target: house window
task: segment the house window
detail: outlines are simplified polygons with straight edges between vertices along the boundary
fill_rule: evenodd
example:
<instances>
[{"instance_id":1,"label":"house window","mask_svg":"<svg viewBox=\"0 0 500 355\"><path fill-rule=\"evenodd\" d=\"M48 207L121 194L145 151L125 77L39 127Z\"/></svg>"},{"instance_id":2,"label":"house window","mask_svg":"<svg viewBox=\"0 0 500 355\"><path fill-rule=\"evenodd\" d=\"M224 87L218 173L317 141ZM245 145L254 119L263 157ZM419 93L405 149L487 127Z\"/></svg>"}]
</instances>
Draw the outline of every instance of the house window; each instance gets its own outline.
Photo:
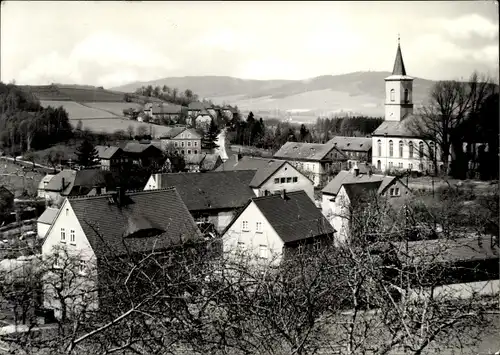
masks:
<instances>
[{"instance_id":1,"label":"house window","mask_svg":"<svg viewBox=\"0 0 500 355\"><path fill-rule=\"evenodd\" d=\"M293 177L293 183L297 183L298 181L298 177Z\"/></svg>"},{"instance_id":2,"label":"house window","mask_svg":"<svg viewBox=\"0 0 500 355\"><path fill-rule=\"evenodd\" d=\"M419 143L419 157L422 158L424 157L424 145L422 141L420 142Z\"/></svg>"},{"instance_id":3,"label":"house window","mask_svg":"<svg viewBox=\"0 0 500 355\"><path fill-rule=\"evenodd\" d=\"M280 181L282 184L285 183L286 179L285 178L281 178Z\"/></svg>"},{"instance_id":4,"label":"house window","mask_svg":"<svg viewBox=\"0 0 500 355\"><path fill-rule=\"evenodd\" d=\"M259 257L263 259L267 259L268 257L268 249L266 245L259 245Z\"/></svg>"},{"instance_id":5,"label":"house window","mask_svg":"<svg viewBox=\"0 0 500 355\"><path fill-rule=\"evenodd\" d=\"M430 142L429 147L429 159L434 160L434 142Z\"/></svg>"},{"instance_id":6,"label":"house window","mask_svg":"<svg viewBox=\"0 0 500 355\"><path fill-rule=\"evenodd\" d=\"M197 150L194 150L194 154L197 154Z\"/></svg>"},{"instance_id":7,"label":"house window","mask_svg":"<svg viewBox=\"0 0 500 355\"><path fill-rule=\"evenodd\" d=\"M262 222L256 222L256 232L258 233L262 233Z\"/></svg>"},{"instance_id":8,"label":"house window","mask_svg":"<svg viewBox=\"0 0 500 355\"><path fill-rule=\"evenodd\" d=\"M395 91L396 90L392 89L390 91L390 101L393 102L395 101Z\"/></svg>"},{"instance_id":9,"label":"house window","mask_svg":"<svg viewBox=\"0 0 500 355\"><path fill-rule=\"evenodd\" d=\"M393 155L393 142L391 139L389 142L389 156L392 157Z\"/></svg>"},{"instance_id":10,"label":"house window","mask_svg":"<svg viewBox=\"0 0 500 355\"><path fill-rule=\"evenodd\" d=\"M181 143L181 147L184 147L185 146L185 142L183 140Z\"/></svg>"},{"instance_id":11,"label":"house window","mask_svg":"<svg viewBox=\"0 0 500 355\"><path fill-rule=\"evenodd\" d=\"M423 164L421 163L419 163L419 171L423 171Z\"/></svg>"},{"instance_id":12,"label":"house window","mask_svg":"<svg viewBox=\"0 0 500 355\"><path fill-rule=\"evenodd\" d=\"M390 188L390 196L394 196L394 188Z\"/></svg>"},{"instance_id":13,"label":"house window","mask_svg":"<svg viewBox=\"0 0 500 355\"><path fill-rule=\"evenodd\" d=\"M245 246L245 243L241 241L238 241L237 246L238 251L240 251L240 252L244 250Z\"/></svg>"},{"instance_id":14,"label":"house window","mask_svg":"<svg viewBox=\"0 0 500 355\"><path fill-rule=\"evenodd\" d=\"M185 153L185 151L183 150L181 150L181 154L184 155Z\"/></svg>"},{"instance_id":15,"label":"house window","mask_svg":"<svg viewBox=\"0 0 500 355\"><path fill-rule=\"evenodd\" d=\"M60 233L61 242L65 242L66 240L66 236L64 227L63 229L62 227Z\"/></svg>"},{"instance_id":16,"label":"house window","mask_svg":"<svg viewBox=\"0 0 500 355\"><path fill-rule=\"evenodd\" d=\"M67 217L69 214L69 210L67 207L65 212L66 214Z\"/></svg>"},{"instance_id":17,"label":"house window","mask_svg":"<svg viewBox=\"0 0 500 355\"><path fill-rule=\"evenodd\" d=\"M399 164L398 162L398 166L401 170L403 168L403 164L401 161Z\"/></svg>"},{"instance_id":18,"label":"house window","mask_svg":"<svg viewBox=\"0 0 500 355\"><path fill-rule=\"evenodd\" d=\"M382 145L381 140L379 140L377 141L378 151L378 156L382 156Z\"/></svg>"},{"instance_id":19,"label":"house window","mask_svg":"<svg viewBox=\"0 0 500 355\"><path fill-rule=\"evenodd\" d=\"M74 244L75 242L75 232L74 230L70 230L70 243Z\"/></svg>"},{"instance_id":20,"label":"house window","mask_svg":"<svg viewBox=\"0 0 500 355\"><path fill-rule=\"evenodd\" d=\"M409 158L413 158L413 142L409 142Z\"/></svg>"},{"instance_id":21,"label":"house window","mask_svg":"<svg viewBox=\"0 0 500 355\"><path fill-rule=\"evenodd\" d=\"M389 169L392 169L393 167L393 162L389 162Z\"/></svg>"},{"instance_id":22,"label":"house window","mask_svg":"<svg viewBox=\"0 0 500 355\"><path fill-rule=\"evenodd\" d=\"M85 274L86 266L86 262L84 260L81 260L79 261L78 270L80 274Z\"/></svg>"},{"instance_id":23,"label":"house window","mask_svg":"<svg viewBox=\"0 0 500 355\"><path fill-rule=\"evenodd\" d=\"M278 184L280 180L279 178L275 178L274 181L275 184Z\"/></svg>"},{"instance_id":24,"label":"house window","mask_svg":"<svg viewBox=\"0 0 500 355\"><path fill-rule=\"evenodd\" d=\"M313 244L313 250L316 251L320 251L321 245L320 241L319 240L315 240Z\"/></svg>"},{"instance_id":25,"label":"house window","mask_svg":"<svg viewBox=\"0 0 500 355\"><path fill-rule=\"evenodd\" d=\"M395 188L395 195L398 196L400 195L400 192L399 188Z\"/></svg>"},{"instance_id":26,"label":"house window","mask_svg":"<svg viewBox=\"0 0 500 355\"><path fill-rule=\"evenodd\" d=\"M194 147L197 147L198 146L198 142L196 140L194 143Z\"/></svg>"},{"instance_id":27,"label":"house window","mask_svg":"<svg viewBox=\"0 0 500 355\"><path fill-rule=\"evenodd\" d=\"M187 144L188 147L191 147L191 141L188 141Z\"/></svg>"},{"instance_id":28,"label":"house window","mask_svg":"<svg viewBox=\"0 0 500 355\"><path fill-rule=\"evenodd\" d=\"M408 89L405 89L404 92L404 101L405 103L409 103L409 93Z\"/></svg>"},{"instance_id":29,"label":"house window","mask_svg":"<svg viewBox=\"0 0 500 355\"><path fill-rule=\"evenodd\" d=\"M242 221L242 230L245 231L249 231L249 226L248 221Z\"/></svg>"},{"instance_id":30,"label":"house window","mask_svg":"<svg viewBox=\"0 0 500 355\"><path fill-rule=\"evenodd\" d=\"M174 147L178 147L178 142L174 142Z\"/></svg>"},{"instance_id":31,"label":"house window","mask_svg":"<svg viewBox=\"0 0 500 355\"><path fill-rule=\"evenodd\" d=\"M291 177L287 177L286 180L287 183L291 183L292 182L292 178Z\"/></svg>"},{"instance_id":32,"label":"house window","mask_svg":"<svg viewBox=\"0 0 500 355\"><path fill-rule=\"evenodd\" d=\"M409 169L412 170L413 168L413 164L411 163L409 163Z\"/></svg>"},{"instance_id":33,"label":"house window","mask_svg":"<svg viewBox=\"0 0 500 355\"><path fill-rule=\"evenodd\" d=\"M400 140L399 143L399 156L402 157L403 157L403 141Z\"/></svg>"},{"instance_id":34,"label":"house window","mask_svg":"<svg viewBox=\"0 0 500 355\"><path fill-rule=\"evenodd\" d=\"M187 154L190 155L191 154L191 150L187 150Z\"/></svg>"}]
</instances>

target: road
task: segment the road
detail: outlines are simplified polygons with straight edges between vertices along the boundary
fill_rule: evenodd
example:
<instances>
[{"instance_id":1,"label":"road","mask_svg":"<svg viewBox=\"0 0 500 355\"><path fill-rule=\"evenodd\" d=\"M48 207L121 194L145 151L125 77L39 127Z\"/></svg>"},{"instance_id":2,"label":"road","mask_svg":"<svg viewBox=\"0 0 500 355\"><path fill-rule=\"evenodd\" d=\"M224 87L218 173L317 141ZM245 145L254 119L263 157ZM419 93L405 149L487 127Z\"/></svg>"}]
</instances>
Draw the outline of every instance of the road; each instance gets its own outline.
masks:
<instances>
[{"instance_id":1,"label":"road","mask_svg":"<svg viewBox=\"0 0 500 355\"><path fill-rule=\"evenodd\" d=\"M29 161L26 161L19 158L23 158L21 157L16 157L15 161L14 158L10 157L2 156L0 159L6 160L8 161L21 163L21 164L26 166L27 167L33 167L33 163ZM38 163L34 163L35 167L44 169L45 171L46 169L45 173L53 172L55 168L44 165Z\"/></svg>"}]
</instances>

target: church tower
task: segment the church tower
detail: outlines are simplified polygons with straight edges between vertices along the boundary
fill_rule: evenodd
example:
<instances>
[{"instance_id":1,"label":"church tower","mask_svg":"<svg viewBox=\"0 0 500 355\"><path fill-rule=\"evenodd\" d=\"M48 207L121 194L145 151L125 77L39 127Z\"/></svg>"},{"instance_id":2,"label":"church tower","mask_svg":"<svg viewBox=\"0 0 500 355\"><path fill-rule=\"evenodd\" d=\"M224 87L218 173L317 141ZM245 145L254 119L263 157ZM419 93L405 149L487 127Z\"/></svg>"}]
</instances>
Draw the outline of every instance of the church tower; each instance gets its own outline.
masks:
<instances>
[{"instance_id":1,"label":"church tower","mask_svg":"<svg viewBox=\"0 0 500 355\"><path fill-rule=\"evenodd\" d=\"M413 89L413 78L407 75L403 60L400 44L400 39L398 35L398 46L393 71L391 76L385 78L385 121L400 121L408 115L413 113L413 103L412 99Z\"/></svg>"}]
</instances>

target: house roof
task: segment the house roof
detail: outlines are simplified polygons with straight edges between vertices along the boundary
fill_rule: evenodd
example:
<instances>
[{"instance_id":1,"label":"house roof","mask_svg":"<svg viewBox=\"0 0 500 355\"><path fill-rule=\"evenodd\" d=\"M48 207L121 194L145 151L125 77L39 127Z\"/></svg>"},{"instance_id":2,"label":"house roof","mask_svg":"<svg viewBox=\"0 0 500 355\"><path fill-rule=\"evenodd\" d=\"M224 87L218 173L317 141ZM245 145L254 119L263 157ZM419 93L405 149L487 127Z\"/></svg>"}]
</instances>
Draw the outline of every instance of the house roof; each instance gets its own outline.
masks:
<instances>
[{"instance_id":1,"label":"house roof","mask_svg":"<svg viewBox=\"0 0 500 355\"><path fill-rule=\"evenodd\" d=\"M394 65L392 75L397 75L406 76L406 71L403 60L400 44L398 43L397 51Z\"/></svg>"},{"instance_id":2,"label":"house roof","mask_svg":"<svg viewBox=\"0 0 500 355\"><path fill-rule=\"evenodd\" d=\"M48 174L43 177L38 186L38 189L43 190L41 189L45 189L45 183L47 183L48 184L51 179L56 175L54 174Z\"/></svg>"},{"instance_id":3,"label":"house roof","mask_svg":"<svg viewBox=\"0 0 500 355\"><path fill-rule=\"evenodd\" d=\"M208 106L210 105L201 102L195 101L196 102L192 102L188 105L188 109L191 110L202 110L210 107Z\"/></svg>"},{"instance_id":4,"label":"house roof","mask_svg":"<svg viewBox=\"0 0 500 355\"><path fill-rule=\"evenodd\" d=\"M301 191L287 192L284 199L281 194L252 198L247 205L253 202L276 232L284 243L288 243L328 234L335 233L334 229L314 203L302 189ZM237 220L237 216L228 226L225 231Z\"/></svg>"},{"instance_id":5,"label":"house roof","mask_svg":"<svg viewBox=\"0 0 500 355\"><path fill-rule=\"evenodd\" d=\"M74 182L77 171L75 170L65 169L52 177L45 188L45 190L52 191L58 191L64 194L68 194L72 187ZM63 182L64 178L64 187L62 186Z\"/></svg>"},{"instance_id":6,"label":"house roof","mask_svg":"<svg viewBox=\"0 0 500 355\"><path fill-rule=\"evenodd\" d=\"M238 112L235 108L231 107L223 107L222 110L230 111L232 114L233 112L233 114Z\"/></svg>"},{"instance_id":7,"label":"house roof","mask_svg":"<svg viewBox=\"0 0 500 355\"><path fill-rule=\"evenodd\" d=\"M11 191L4 186L2 185L0 185L0 196L9 196L13 197L14 195Z\"/></svg>"},{"instance_id":8,"label":"house roof","mask_svg":"<svg viewBox=\"0 0 500 355\"><path fill-rule=\"evenodd\" d=\"M222 161L221 160L219 154L208 154L200 155L202 154L198 154L196 155L189 155L185 157L185 160L186 164L191 164L196 165L201 164L201 168L208 171L213 170L216 166L218 160Z\"/></svg>"},{"instance_id":9,"label":"house roof","mask_svg":"<svg viewBox=\"0 0 500 355\"><path fill-rule=\"evenodd\" d=\"M374 182L379 182L382 184L379 185L380 191L382 191L397 178L395 177L376 174L369 175L360 171L359 175L355 177L355 174L348 171L342 170L337 174L333 180L331 180L323 189L321 193L331 195L337 195L342 185L347 184L352 184Z\"/></svg>"},{"instance_id":10,"label":"house roof","mask_svg":"<svg viewBox=\"0 0 500 355\"><path fill-rule=\"evenodd\" d=\"M278 158L294 160L301 160L318 161L325 160L328 153L335 149L333 144L300 143L294 142L286 142L274 155L275 158ZM342 152L338 151L343 158L345 158Z\"/></svg>"},{"instance_id":11,"label":"house roof","mask_svg":"<svg viewBox=\"0 0 500 355\"><path fill-rule=\"evenodd\" d=\"M370 138L362 137L352 137L336 136L328 141L327 144L332 144L339 149L343 151L360 151L365 152L369 151L372 147L372 140L370 136Z\"/></svg>"},{"instance_id":12,"label":"house roof","mask_svg":"<svg viewBox=\"0 0 500 355\"><path fill-rule=\"evenodd\" d=\"M232 209L244 206L247 201L255 195L249 185L256 171L213 171L202 173L173 173L161 174L159 185L160 188L175 187L184 202L190 211L228 209Z\"/></svg>"},{"instance_id":13,"label":"house roof","mask_svg":"<svg viewBox=\"0 0 500 355\"><path fill-rule=\"evenodd\" d=\"M79 171L71 170L64 170L54 176L49 182L45 188L45 190L52 191L57 191L66 196L69 195L87 195L94 186L98 186L112 188L114 187L114 180L111 172L98 169L84 169ZM62 185L64 178L64 189Z\"/></svg>"},{"instance_id":14,"label":"house roof","mask_svg":"<svg viewBox=\"0 0 500 355\"><path fill-rule=\"evenodd\" d=\"M361 182L344 184L342 185L345 190L351 204L357 204L365 202L369 198L377 195L380 187L383 181L370 181L368 182Z\"/></svg>"},{"instance_id":15,"label":"house roof","mask_svg":"<svg viewBox=\"0 0 500 355\"><path fill-rule=\"evenodd\" d=\"M123 151L127 153L135 153L139 154L144 152L144 151L153 147L153 148L162 151L154 145L149 142L150 143L145 144L137 142L129 142L124 146Z\"/></svg>"},{"instance_id":16,"label":"house roof","mask_svg":"<svg viewBox=\"0 0 500 355\"><path fill-rule=\"evenodd\" d=\"M93 250L98 257L109 254L122 255L128 252L145 252L164 249L181 242L199 237L200 233L193 219L176 190L172 188L127 193L125 197L127 203L123 205L117 205L111 194L89 197L71 198L67 200L70 204ZM156 230L156 236L141 236L137 232L141 230Z\"/></svg>"},{"instance_id":17,"label":"house roof","mask_svg":"<svg viewBox=\"0 0 500 355\"><path fill-rule=\"evenodd\" d=\"M497 236L482 236L471 238L462 238L453 240L449 239L442 239L419 241L415 241L406 243L394 243L394 247L415 262L423 261L432 262L448 262L471 261L490 259L498 259L500 254ZM408 254L406 254L406 244L408 244Z\"/></svg>"},{"instance_id":18,"label":"house roof","mask_svg":"<svg viewBox=\"0 0 500 355\"><path fill-rule=\"evenodd\" d=\"M38 223L42 223L51 225L55 219L57 215L59 210L58 208L53 208L49 207L45 209L45 210L42 214L37 220Z\"/></svg>"},{"instance_id":19,"label":"house roof","mask_svg":"<svg viewBox=\"0 0 500 355\"><path fill-rule=\"evenodd\" d=\"M187 129L186 127L168 127L169 129L164 132L161 137L161 139L170 139L175 137Z\"/></svg>"},{"instance_id":20,"label":"house roof","mask_svg":"<svg viewBox=\"0 0 500 355\"><path fill-rule=\"evenodd\" d=\"M416 126L415 120L419 119L418 115L408 114L399 121L386 121L382 122L372 134L372 136L389 136L415 138L419 138L418 130Z\"/></svg>"},{"instance_id":21,"label":"house roof","mask_svg":"<svg viewBox=\"0 0 500 355\"><path fill-rule=\"evenodd\" d=\"M100 159L110 159L117 153L122 151L122 149L118 147L114 146L110 146L98 145L94 147L97 151L98 155Z\"/></svg>"},{"instance_id":22,"label":"house roof","mask_svg":"<svg viewBox=\"0 0 500 355\"><path fill-rule=\"evenodd\" d=\"M161 104L154 104L152 108L152 114L177 114L181 113L184 108L184 107L180 105L168 104L169 105Z\"/></svg>"}]
</instances>

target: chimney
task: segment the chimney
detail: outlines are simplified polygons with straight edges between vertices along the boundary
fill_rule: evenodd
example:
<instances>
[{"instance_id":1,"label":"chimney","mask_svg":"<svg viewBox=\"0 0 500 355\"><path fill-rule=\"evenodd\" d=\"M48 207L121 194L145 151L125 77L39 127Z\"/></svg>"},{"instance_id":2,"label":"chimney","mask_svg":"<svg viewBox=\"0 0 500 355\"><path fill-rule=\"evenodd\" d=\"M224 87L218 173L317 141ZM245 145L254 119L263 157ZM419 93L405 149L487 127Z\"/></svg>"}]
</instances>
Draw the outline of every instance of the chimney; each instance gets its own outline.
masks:
<instances>
[{"instance_id":1,"label":"chimney","mask_svg":"<svg viewBox=\"0 0 500 355\"><path fill-rule=\"evenodd\" d=\"M354 176L357 176L355 177L359 176L359 168L357 164L357 162L356 162L353 168L354 172Z\"/></svg>"},{"instance_id":2,"label":"chimney","mask_svg":"<svg viewBox=\"0 0 500 355\"><path fill-rule=\"evenodd\" d=\"M287 196L286 193L286 189L283 189L281 192L281 198L284 200L286 200Z\"/></svg>"},{"instance_id":3,"label":"chimney","mask_svg":"<svg viewBox=\"0 0 500 355\"><path fill-rule=\"evenodd\" d=\"M368 166L368 175L371 176L372 176L373 172L372 171L371 165L369 168Z\"/></svg>"},{"instance_id":4,"label":"chimney","mask_svg":"<svg viewBox=\"0 0 500 355\"><path fill-rule=\"evenodd\" d=\"M62 192L65 188L65 179L63 176L62 181L62 185L61 190Z\"/></svg>"},{"instance_id":5,"label":"chimney","mask_svg":"<svg viewBox=\"0 0 500 355\"><path fill-rule=\"evenodd\" d=\"M119 206L121 206L123 202L123 192L121 187L117 187L116 190L116 204Z\"/></svg>"}]
</instances>

